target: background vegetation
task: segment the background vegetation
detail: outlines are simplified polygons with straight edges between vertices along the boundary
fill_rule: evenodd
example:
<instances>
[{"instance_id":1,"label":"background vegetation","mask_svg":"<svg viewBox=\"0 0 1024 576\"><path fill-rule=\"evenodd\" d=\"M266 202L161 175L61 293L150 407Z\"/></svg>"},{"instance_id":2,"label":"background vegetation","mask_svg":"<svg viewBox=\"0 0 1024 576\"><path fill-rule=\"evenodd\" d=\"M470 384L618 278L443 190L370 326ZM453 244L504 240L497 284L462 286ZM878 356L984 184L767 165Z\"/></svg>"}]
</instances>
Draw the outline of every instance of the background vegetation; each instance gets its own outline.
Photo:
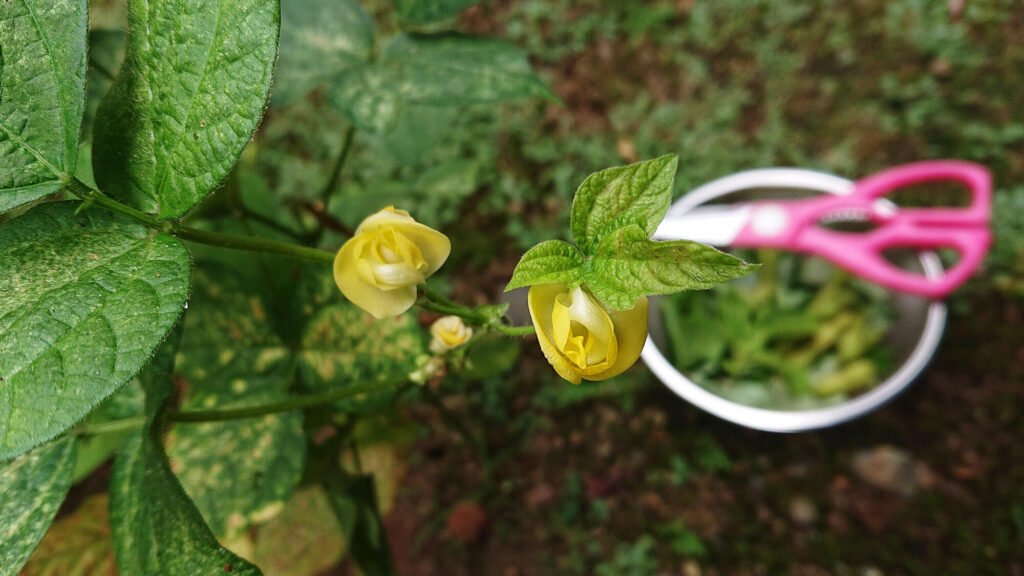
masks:
<instances>
[{"instance_id":1,"label":"background vegetation","mask_svg":"<svg viewBox=\"0 0 1024 576\"><path fill-rule=\"evenodd\" d=\"M539 100L496 106L410 106L392 128L379 134L357 131L344 173L334 182L334 166L349 126L319 92L291 101L275 101L226 188L205 203L195 218L212 226L239 214L262 233L295 234L319 218L344 231L370 212L392 202L452 236L454 249L443 287L465 302L495 302L522 250L539 241L568 234L569 204L577 183L597 169L673 152L680 154L677 194L734 170L792 164L855 178L903 162L948 156L983 163L993 171L997 188L996 241L984 272L954 297L945 340L931 368L903 398L857 422L819 433L783 436L747 431L704 415L661 388L641 366L610 382L572 387L555 377L532 342L483 341L468 353L469 370L434 379L399 411L360 419L348 460L376 474L399 574L686 574L1024 574L1024 299L1024 6L1012 0L645 1L495 0L470 8L451 25L460 31L503 38L523 48L564 105ZM202 498L210 483L240 480L229 468L181 480L215 532L271 575L352 574L335 521L317 488L300 488L281 515L269 507L251 518L219 517ZM77 483L53 529L26 567L25 574L113 573L104 500L109 466L101 466ZM236 326L192 315L211 339L242 333L263 351L296 352L299 371L319 372L356 367L315 354L326 346L353 346L372 358L380 341L394 348L360 369L374 375L392 369L388 358L422 346L399 321L350 343L324 342L330 331L289 334L289 326ZM116 69L117 28L124 26L117 7L93 5L93 88L102 90L104 70ZM250 309L274 296L255 292L258 280L198 277L194 300ZM210 437L200 425L169 441L171 460L183 466ZM367 0L382 39L399 29L391 3ZM201 343L179 360L180 383L197 383L210 375L189 372L190 354L203 355ZM337 305L318 310L312 324L339 322L353 310ZM227 388L188 398L199 406L231 401ZM307 310L270 310L270 318L309 318ZM310 302L325 302L331 287L309 285ZM258 444L264 431L250 429L236 441ZM113 60L104 64L96 42L110 42ZM273 503L278 496L251 490L247 497ZM293 462L279 462L280 474L298 474ZM274 370L274 354L237 362L267 361ZM283 417L266 421L267 426L289 426Z\"/></svg>"}]
</instances>

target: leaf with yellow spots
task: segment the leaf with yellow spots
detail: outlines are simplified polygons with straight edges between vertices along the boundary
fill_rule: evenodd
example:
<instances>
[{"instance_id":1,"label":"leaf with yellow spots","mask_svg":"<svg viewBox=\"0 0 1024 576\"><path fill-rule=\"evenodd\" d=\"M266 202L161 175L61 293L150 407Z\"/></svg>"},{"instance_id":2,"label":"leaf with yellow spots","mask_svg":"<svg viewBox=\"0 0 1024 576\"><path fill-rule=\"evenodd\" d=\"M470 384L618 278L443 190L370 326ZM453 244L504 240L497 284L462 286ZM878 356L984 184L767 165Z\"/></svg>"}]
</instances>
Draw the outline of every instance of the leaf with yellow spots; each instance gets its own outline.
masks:
<instances>
[{"instance_id":1,"label":"leaf with yellow spots","mask_svg":"<svg viewBox=\"0 0 1024 576\"><path fill-rule=\"evenodd\" d=\"M260 566L266 576L313 576L324 572L342 559L346 549L346 542L339 523L322 488L311 485L296 492L280 514L258 528L253 549L253 561Z\"/></svg>"},{"instance_id":2,"label":"leaf with yellow spots","mask_svg":"<svg viewBox=\"0 0 1024 576\"><path fill-rule=\"evenodd\" d=\"M306 442L302 432L302 412L290 412L234 421L205 423L174 427L168 435L168 452L173 470L213 531L219 538L228 540L238 537L250 526L270 518L278 512L297 486L304 466ZM248 286L232 275L208 271L197 274L192 301L185 320L183 341L177 357L176 372L184 389L183 410L206 410L253 405L276 401L286 396L292 377L292 354L270 327L262 300L247 290Z\"/></svg>"},{"instance_id":3,"label":"leaf with yellow spots","mask_svg":"<svg viewBox=\"0 0 1024 576\"><path fill-rule=\"evenodd\" d=\"M300 383L310 391L323 391L375 381L392 381L403 378L416 369L416 357L425 353L424 336L412 314L405 314L395 318L375 320L353 305L346 302L325 307L307 326L297 361ZM368 411L380 409L391 403L396 393L394 387L388 387L386 391L361 395L334 403L338 409L349 411Z\"/></svg>"},{"instance_id":4,"label":"leaf with yellow spots","mask_svg":"<svg viewBox=\"0 0 1024 576\"><path fill-rule=\"evenodd\" d=\"M105 493L89 497L70 515L59 520L53 524L21 572L21 576L56 576L65 575L88 576L116 576L118 573L112 544L108 510L108 497Z\"/></svg>"},{"instance_id":5,"label":"leaf with yellow spots","mask_svg":"<svg viewBox=\"0 0 1024 576\"><path fill-rule=\"evenodd\" d=\"M0 576L13 576L25 562L43 537L67 493L75 460L75 436L65 436L14 459L0 464Z\"/></svg>"}]
</instances>

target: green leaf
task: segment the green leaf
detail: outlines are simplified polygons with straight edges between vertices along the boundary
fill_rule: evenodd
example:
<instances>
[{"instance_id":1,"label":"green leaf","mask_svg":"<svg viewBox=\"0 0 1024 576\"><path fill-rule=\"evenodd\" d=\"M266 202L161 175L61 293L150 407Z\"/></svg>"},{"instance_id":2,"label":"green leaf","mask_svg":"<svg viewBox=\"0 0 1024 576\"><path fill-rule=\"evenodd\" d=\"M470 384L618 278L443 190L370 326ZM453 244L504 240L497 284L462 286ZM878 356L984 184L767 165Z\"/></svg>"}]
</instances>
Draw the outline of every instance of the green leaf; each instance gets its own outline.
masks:
<instances>
[{"instance_id":1,"label":"green leaf","mask_svg":"<svg viewBox=\"0 0 1024 576\"><path fill-rule=\"evenodd\" d=\"M339 522L332 509L326 493L319 486L310 486L297 491L278 515L258 528L254 549L254 560L262 569L267 576L313 576L324 573L343 558L346 544Z\"/></svg>"},{"instance_id":2,"label":"green leaf","mask_svg":"<svg viewBox=\"0 0 1024 576\"><path fill-rule=\"evenodd\" d=\"M304 465L306 442L302 427L302 412L295 411L233 421L182 425L174 428L168 438L168 453L174 464L181 483L216 535L225 540L230 540L243 534L251 525L265 521L279 512L300 481ZM183 406L184 410L217 409L266 403L283 399L281 394L252 391L235 395L193 394Z\"/></svg>"},{"instance_id":3,"label":"green leaf","mask_svg":"<svg viewBox=\"0 0 1024 576\"><path fill-rule=\"evenodd\" d=\"M59 190L65 178L75 171L79 129L83 114L86 64L87 0L9 0L0 4L0 213Z\"/></svg>"},{"instance_id":4,"label":"green leaf","mask_svg":"<svg viewBox=\"0 0 1024 576\"><path fill-rule=\"evenodd\" d=\"M685 240L665 242L649 241L647 232L636 224L618 230L604 238L597 248L597 254L584 265L584 279L596 296L607 305L620 311L631 308L639 296L651 294L667 294L685 290L706 289L753 272L759 267L700 243Z\"/></svg>"},{"instance_id":5,"label":"green leaf","mask_svg":"<svg viewBox=\"0 0 1024 576\"><path fill-rule=\"evenodd\" d=\"M83 436L78 441L77 458L72 482L76 484L85 478L114 454L131 435L131 429L122 431ZM142 413L144 397L141 387L136 379L108 398L89 414L83 424L89 425L98 424L133 417Z\"/></svg>"},{"instance_id":6,"label":"green leaf","mask_svg":"<svg viewBox=\"0 0 1024 576\"><path fill-rule=\"evenodd\" d=\"M427 24L452 17L471 6L477 3L481 0L393 0L396 11L403 23L407 25L418 25Z\"/></svg>"},{"instance_id":7,"label":"green leaf","mask_svg":"<svg viewBox=\"0 0 1024 576\"><path fill-rule=\"evenodd\" d=\"M126 59L116 81L97 112L93 164L97 182L105 192L141 210L158 214L161 219L179 218L210 193L223 180L254 133L268 98L279 33L279 2L270 0L131 0L128 5L130 29Z\"/></svg>"},{"instance_id":8,"label":"green leaf","mask_svg":"<svg viewBox=\"0 0 1024 576\"><path fill-rule=\"evenodd\" d=\"M560 240L550 240L538 244L527 251L522 257L516 267L505 291L536 284L555 283L570 285L577 285L582 282L582 269L584 262L584 257L575 246Z\"/></svg>"},{"instance_id":9,"label":"green leaf","mask_svg":"<svg viewBox=\"0 0 1024 576\"><path fill-rule=\"evenodd\" d=\"M174 476L160 442L158 418L143 431L136 434L116 460L111 481L111 523L118 566L123 574L158 574L170 576L222 576L228 572L245 576L261 575L257 568L223 548L218 542Z\"/></svg>"},{"instance_id":10,"label":"green leaf","mask_svg":"<svg viewBox=\"0 0 1024 576\"><path fill-rule=\"evenodd\" d=\"M378 136L382 146L397 164L412 167L418 165L430 165L434 163L424 159L441 157L449 161L467 161L461 158L457 158L445 154L443 148L439 148L445 141L445 136L465 129L459 125L460 111L458 107L444 107L410 103L406 103L399 110L390 130Z\"/></svg>"},{"instance_id":11,"label":"green leaf","mask_svg":"<svg viewBox=\"0 0 1024 576\"><path fill-rule=\"evenodd\" d=\"M341 524L342 529L348 540L349 553L362 574L369 576L390 576L396 574L385 529L383 525L377 503L378 500L373 475L359 475L345 478L336 478L329 482L328 491L330 502Z\"/></svg>"},{"instance_id":12,"label":"green leaf","mask_svg":"<svg viewBox=\"0 0 1024 576\"><path fill-rule=\"evenodd\" d=\"M111 526L118 566L122 574L159 574L165 576L222 576L227 573L249 576L262 576L258 569L221 546L184 490L173 473L161 440L164 413L174 389L171 374L174 363L175 342L170 341L161 348L154 362L155 368L146 371L142 384L146 392L146 404L150 419L146 426L132 437L115 460L110 486L111 502Z\"/></svg>"},{"instance_id":13,"label":"green leaf","mask_svg":"<svg viewBox=\"0 0 1024 576\"><path fill-rule=\"evenodd\" d=\"M590 175L577 189L572 206L571 227L574 239L585 255L592 256L603 236L628 225L637 225L646 232L646 237L650 237L663 219L671 203L672 188L679 158L672 153L655 159L626 166L607 169Z\"/></svg>"},{"instance_id":14,"label":"green leaf","mask_svg":"<svg viewBox=\"0 0 1024 576\"><path fill-rule=\"evenodd\" d=\"M0 576L12 576L18 572L43 537L65 497L70 486L71 476L75 461L75 437L64 437L11 461L0 465Z\"/></svg>"},{"instance_id":15,"label":"green leaf","mask_svg":"<svg viewBox=\"0 0 1024 576\"><path fill-rule=\"evenodd\" d=\"M412 314L405 314L395 318L375 320L353 305L346 302L326 306L307 326L298 357L298 367L301 384L308 390L318 392L375 381L391 381L403 378L416 369L416 357L425 353L423 333ZM334 402L338 410L352 411L374 410L389 405L397 393L393 386L379 393L366 394Z\"/></svg>"},{"instance_id":16,"label":"green leaf","mask_svg":"<svg viewBox=\"0 0 1024 576\"><path fill-rule=\"evenodd\" d=\"M256 287L249 286L231 270L220 271L209 266L197 270L194 285L194 294L184 322L184 337L177 356L176 369L198 393L223 394L240 393L249 390L263 390L280 391L286 389L291 378L290 351L268 324L268 314L263 299L253 292Z\"/></svg>"},{"instance_id":17,"label":"green leaf","mask_svg":"<svg viewBox=\"0 0 1024 576\"><path fill-rule=\"evenodd\" d=\"M54 522L25 566L20 576L54 576L63 575L86 576L117 576L116 564L110 532L108 506L109 501L106 493L89 496L72 514Z\"/></svg>"},{"instance_id":18,"label":"green leaf","mask_svg":"<svg viewBox=\"0 0 1024 576\"><path fill-rule=\"evenodd\" d=\"M156 233L105 210L88 210L76 216L77 201L43 204L0 227L0 315L0 459L18 455L67 429L138 373L182 313L188 292L190 272L189 254L177 238Z\"/></svg>"},{"instance_id":19,"label":"green leaf","mask_svg":"<svg viewBox=\"0 0 1024 576\"><path fill-rule=\"evenodd\" d=\"M372 16L355 0L288 0L282 3L280 54L274 86L273 105L287 104L295 101L350 67L366 62L372 53L374 37L374 22Z\"/></svg>"},{"instance_id":20,"label":"green leaf","mask_svg":"<svg viewBox=\"0 0 1024 576\"><path fill-rule=\"evenodd\" d=\"M384 132L393 126L402 108L410 104L446 106L480 103L535 97L558 101L557 97L534 73L524 52L510 44L493 39L472 37L450 33L435 35L398 35L385 49L379 62L353 68L340 75L330 88L328 94L332 102L357 125L369 131Z\"/></svg>"},{"instance_id":21,"label":"green leaf","mask_svg":"<svg viewBox=\"0 0 1024 576\"><path fill-rule=\"evenodd\" d=\"M297 411L234 421L194 424L175 426L168 436L168 452L181 483L217 537L226 540L237 538L252 524L267 520L280 510L299 482L304 467L306 443L302 428L302 413ZM230 273L197 272L194 293L184 323L184 333L175 370L188 386L182 410L209 410L265 403L282 400L292 379L291 352L270 328L262 300L245 289L245 284Z\"/></svg>"}]
</instances>

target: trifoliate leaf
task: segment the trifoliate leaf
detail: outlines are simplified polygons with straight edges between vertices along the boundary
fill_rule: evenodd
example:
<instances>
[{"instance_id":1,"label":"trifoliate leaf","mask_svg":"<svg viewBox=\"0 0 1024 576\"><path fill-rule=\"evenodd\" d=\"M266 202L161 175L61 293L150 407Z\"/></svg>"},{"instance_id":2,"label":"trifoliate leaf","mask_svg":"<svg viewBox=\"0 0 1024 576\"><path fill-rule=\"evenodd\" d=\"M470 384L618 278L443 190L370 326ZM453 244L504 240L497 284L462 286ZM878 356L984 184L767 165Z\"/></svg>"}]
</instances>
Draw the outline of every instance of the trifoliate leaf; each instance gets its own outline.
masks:
<instances>
[{"instance_id":1,"label":"trifoliate leaf","mask_svg":"<svg viewBox=\"0 0 1024 576\"><path fill-rule=\"evenodd\" d=\"M626 166L607 169L590 175L577 189L572 206L571 227L574 240L586 256L592 255L603 237L618 229L631 225L637 225L650 237L663 219L671 203L672 188L678 162L677 155L672 154Z\"/></svg>"},{"instance_id":2,"label":"trifoliate leaf","mask_svg":"<svg viewBox=\"0 0 1024 576\"><path fill-rule=\"evenodd\" d=\"M576 247L568 243L557 240L551 240L540 243L528 250L522 257L514 270L512 278L506 287L505 291L536 284L555 283L574 285L582 282L582 268L584 261L584 257Z\"/></svg>"},{"instance_id":3,"label":"trifoliate leaf","mask_svg":"<svg viewBox=\"0 0 1024 576\"><path fill-rule=\"evenodd\" d=\"M666 294L684 290L705 289L756 271L758 267L703 244L685 240L662 242L649 240L647 231L634 224L606 236L597 248L595 256L584 265L584 280L598 298L607 305L620 311L631 308L639 296L651 294Z\"/></svg>"}]
</instances>

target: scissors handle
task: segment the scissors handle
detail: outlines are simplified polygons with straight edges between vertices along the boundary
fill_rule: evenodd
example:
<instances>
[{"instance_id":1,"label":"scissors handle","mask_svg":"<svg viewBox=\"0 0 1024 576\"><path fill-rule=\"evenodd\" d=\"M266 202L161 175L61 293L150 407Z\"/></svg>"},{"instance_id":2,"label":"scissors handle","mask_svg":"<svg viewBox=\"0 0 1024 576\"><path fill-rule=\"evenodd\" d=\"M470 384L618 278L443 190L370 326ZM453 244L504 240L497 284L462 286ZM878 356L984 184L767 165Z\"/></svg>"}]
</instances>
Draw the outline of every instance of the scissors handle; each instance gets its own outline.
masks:
<instances>
[{"instance_id":1,"label":"scissors handle","mask_svg":"<svg viewBox=\"0 0 1024 576\"><path fill-rule=\"evenodd\" d=\"M867 177L856 182L850 198L856 197L874 200L900 189L919 184L946 181L960 182L966 186L971 195L971 204L965 208L901 208L893 218L913 221L921 225L947 226L974 226L987 224L990 218L992 198L992 184L990 172L981 165L968 162L951 160L939 160L913 163L889 169Z\"/></svg>"},{"instance_id":2,"label":"scissors handle","mask_svg":"<svg viewBox=\"0 0 1024 576\"><path fill-rule=\"evenodd\" d=\"M943 229L935 228L904 230L902 225L892 225L855 235L815 227L804 231L795 250L821 256L857 275L892 289L916 294L933 299L943 298L965 282L981 264L992 237L986 228L959 228ZM884 251L897 248L926 249L952 249L959 254L959 261L939 277L932 278L900 268L885 258Z\"/></svg>"},{"instance_id":3,"label":"scissors handle","mask_svg":"<svg viewBox=\"0 0 1024 576\"><path fill-rule=\"evenodd\" d=\"M851 194L786 202L754 203L752 221L740 231L733 242L734 246L779 248L822 256L858 275L890 288L933 298L944 297L960 285L979 267L991 240L988 224L991 210L991 176L981 165L959 161L928 161L889 169L856 182ZM965 184L973 198L967 208L898 208L883 214L876 207L875 200L906 186L938 181L956 181ZM940 278L930 278L901 269L884 258L884 251L894 248L933 249L950 248L958 253L959 261ZM839 232L824 228L819 224L824 217L847 209L856 209L868 213L879 227L867 232Z\"/></svg>"}]
</instances>

